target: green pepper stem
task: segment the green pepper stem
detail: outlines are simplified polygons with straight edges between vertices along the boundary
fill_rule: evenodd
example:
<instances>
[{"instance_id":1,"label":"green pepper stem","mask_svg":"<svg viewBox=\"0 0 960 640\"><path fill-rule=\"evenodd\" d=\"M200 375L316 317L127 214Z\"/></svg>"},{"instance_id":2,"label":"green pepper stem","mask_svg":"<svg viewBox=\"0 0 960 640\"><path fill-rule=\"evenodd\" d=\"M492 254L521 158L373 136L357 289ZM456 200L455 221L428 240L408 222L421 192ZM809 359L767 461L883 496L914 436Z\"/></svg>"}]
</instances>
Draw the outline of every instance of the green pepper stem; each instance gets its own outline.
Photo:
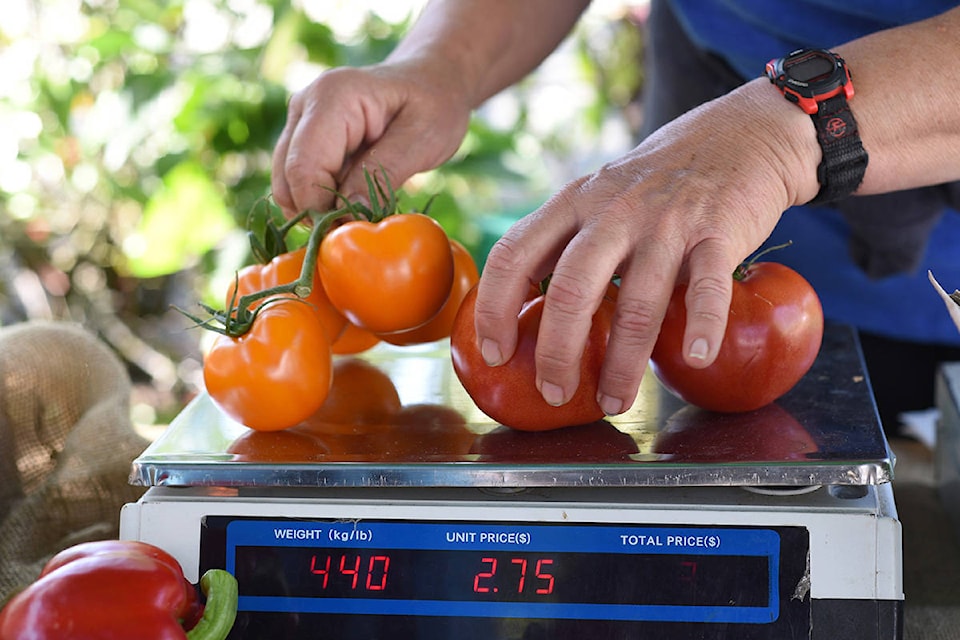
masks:
<instances>
[{"instance_id":1,"label":"green pepper stem","mask_svg":"<svg viewBox=\"0 0 960 640\"><path fill-rule=\"evenodd\" d=\"M238 584L234 576L222 569L210 569L202 577L200 583L201 588L206 598L206 602L203 615L195 627L186 634L187 640L225 640L233 627L237 613L238 601Z\"/></svg>"}]
</instances>

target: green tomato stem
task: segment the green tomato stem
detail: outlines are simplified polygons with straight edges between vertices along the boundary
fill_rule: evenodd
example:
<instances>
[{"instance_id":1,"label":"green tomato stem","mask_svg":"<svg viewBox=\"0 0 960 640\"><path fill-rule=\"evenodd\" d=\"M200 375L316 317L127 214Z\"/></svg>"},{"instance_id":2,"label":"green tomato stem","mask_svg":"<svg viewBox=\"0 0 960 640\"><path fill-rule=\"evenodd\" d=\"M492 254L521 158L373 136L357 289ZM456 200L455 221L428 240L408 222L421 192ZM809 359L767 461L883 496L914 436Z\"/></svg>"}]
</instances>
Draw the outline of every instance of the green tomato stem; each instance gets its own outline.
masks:
<instances>
[{"instance_id":1,"label":"green tomato stem","mask_svg":"<svg viewBox=\"0 0 960 640\"><path fill-rule=\"evenodd\" d=\"M249 311L253 304L266 298L291 294L303 299L309 296L313 289L320 244L334 221L345 213L342 209L320 214L308 211L303 215L309 215L313 223L306 247L304 259L298 279L290 283L265 289L242 296L235 304L231 300L231 307L223 317L227 335L239 336L247 332L257 313Z\"/></svg>"},{"instance_id":2,"label":"green tomato stem","mask_svg":"<svg viewBox=\"0 0 960 640\"><path fill-rule=\"evenodd\" d=\"M761 257L771 252L783 249L793 244L791 240L781 244L772 246L758 252L746 260L740 263L733 273L734 280L741 281L745 278L751 266L757 262Z\"/></svg>"}]
</instances>

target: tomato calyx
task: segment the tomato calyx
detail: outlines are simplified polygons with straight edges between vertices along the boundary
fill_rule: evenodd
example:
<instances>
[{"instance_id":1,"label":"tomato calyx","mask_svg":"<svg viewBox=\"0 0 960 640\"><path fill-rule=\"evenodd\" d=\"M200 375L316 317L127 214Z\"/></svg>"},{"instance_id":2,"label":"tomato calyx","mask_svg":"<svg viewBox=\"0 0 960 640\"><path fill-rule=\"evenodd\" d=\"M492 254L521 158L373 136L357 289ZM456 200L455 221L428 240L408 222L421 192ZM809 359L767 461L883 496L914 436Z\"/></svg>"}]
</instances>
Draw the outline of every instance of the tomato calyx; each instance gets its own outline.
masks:
<instances>
[{"instance_id":1,"label":"tomato calyx","mask_svg":"<svg viewBox=\"0 0 960 640\"><path fill-rule=\"evenodd\" d=\"M363 173L368 189L367 197L369 205L359 201L351 200L335 189L329 189L337 199L342 201L344 206L340 210L345 214L349 214L355 220L363 220L374 223L380 222L389 216L399 214L399 198L385 171L381 165L380 172L383 177L383 182L378 178L376 173L371 174L364 166Z\"/></svg>"},{"instance_id":2,"label":"tomato calyx","mask_svg":"<svg viewBox=\"0 0 960 640\"><path fill-rule=\"evenodd\" d=\"M310 228L299 275L295 280L233 297L229 300L225 309L219 310L202 303L199 304L208 317L202 319L175 306L174 308L193 321L196 325L236 339L249 332L261 308L275 300L295 298L304 301L312 294L315 284L321 244L333 228L346 217L376 224L400 212L398 195L381 165L382 181L376 173L363 170L368 189L369 205L353 200L334 190L330 189L343 203L342 207L325 212L305 210L282 223L277 220L276 209L254 210L249 217L247 235L252 254L258 263L266 265L283 254L290 252L288 236L295 227L309 220ZM423 209L425 215L432 198ZM238 288L235 279L234 292Z\"/></svg>"},{"instance_id":3,"label":"tomato calyx","mask_svg":"<svg viewBox=\"0 0 960 640\"><path fill-rule=\"evenodd\" d=\"M751 267L763 256L774 251L780 250L792 245L792 240L787 242L769 247L757 252L751 257L740 263L733 273L733 279L737 281L742 281L747 275Z\"/></svg>"},{"instance_id":4,"label":"tomato calyx","mask_svg":"<svg viewBox=\"0 0 960 640\"><path fill-rule=\"evenodd\" d=\"M234 294L225 310L215 309L203 303L199 304L210 317L202 319L178 307L174 308L203 328L234 338L242 336L250 330L260 311L274 301L291 298L307 304L305 300L313 291L319 245L335 219L343 215L342 209L321 214L307 211L278 228L270 221L266 226L265 237L269 239L263 244L250 232L251 248L261 262L278 246L285 246L285 236L293 226L309 215L314 223L307 243L300 275L292 282L267 288L241 296Z\"/></svg>"}]
</instances>

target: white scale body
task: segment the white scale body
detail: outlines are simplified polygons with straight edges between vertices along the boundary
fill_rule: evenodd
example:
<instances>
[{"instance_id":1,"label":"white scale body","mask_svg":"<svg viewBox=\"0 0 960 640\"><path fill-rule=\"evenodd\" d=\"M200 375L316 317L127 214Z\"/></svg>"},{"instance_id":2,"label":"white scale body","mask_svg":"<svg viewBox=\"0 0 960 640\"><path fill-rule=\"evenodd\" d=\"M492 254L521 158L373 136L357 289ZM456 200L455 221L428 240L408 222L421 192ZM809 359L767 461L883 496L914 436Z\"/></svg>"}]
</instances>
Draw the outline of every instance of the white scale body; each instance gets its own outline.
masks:
<instances>
[{"instance_id":1,"label":"white scale body","mask_svg":"<svg viewBox=\"0 0 960 640\"><path fill-rule=\"evenodd\" d=\"M391 376L406 404L431 403L458 410L477 439L467 451L451 452L426 446L409 459L377 460L349 450L322 460L258 461L231 454L231 445L249 431L222 415L205 395L196 400L134 464L133 482L151 486L140 500L123 508L120 537L153 543L173 553L194 583L204 569L224 566L240 580L240 613L231 638L367 638L442 639L627 638L903 638L901 533L891 486L893 461L879 425L855 334L843 327L829 327L820 357L809 375L773 409L762 410L751 420L703 414L685 407L647 376L634 409L610 422L543 434L509 434L478 412L462 394L442 345L433 350L377 349L366 358ZM526 459L502 453L522 448Z\"/></svg>"}]
</instances>

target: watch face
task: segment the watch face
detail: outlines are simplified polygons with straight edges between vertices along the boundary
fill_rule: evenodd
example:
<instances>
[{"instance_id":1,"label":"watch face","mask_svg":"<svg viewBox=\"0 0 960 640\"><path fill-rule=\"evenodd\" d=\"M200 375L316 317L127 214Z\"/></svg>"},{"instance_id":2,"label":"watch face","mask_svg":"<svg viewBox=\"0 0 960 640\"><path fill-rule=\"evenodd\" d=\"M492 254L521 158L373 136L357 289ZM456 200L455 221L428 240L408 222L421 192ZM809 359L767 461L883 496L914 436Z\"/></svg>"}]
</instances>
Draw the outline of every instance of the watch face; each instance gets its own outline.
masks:
<instances>
[{"instance_id":1,"label":"watch face","mask_svg":"<svg viewBox=\"0 0 960 640\"><path fill-rule=\"evenodd\" d=\"M841 60L836 55L824 50L802 50L793 53L785 58L780 59L775 75L781 83L781 87L794 92L803 98L819 98L835 92L846 83L848 78Z\"/></svg>"},{"instance_id":2,"label":"watch face","mask_svg":"<svg viewBox=\"0 0 960 640\"><path fill-rule=\"evenodd\" d=\"M818 83L819 81L826 80L836 67L835 63L831 60L820 56L808 56L803 59L796 62L785 69L791 78L801 82L810 83Z\"/></svg>"}]
</instances>

